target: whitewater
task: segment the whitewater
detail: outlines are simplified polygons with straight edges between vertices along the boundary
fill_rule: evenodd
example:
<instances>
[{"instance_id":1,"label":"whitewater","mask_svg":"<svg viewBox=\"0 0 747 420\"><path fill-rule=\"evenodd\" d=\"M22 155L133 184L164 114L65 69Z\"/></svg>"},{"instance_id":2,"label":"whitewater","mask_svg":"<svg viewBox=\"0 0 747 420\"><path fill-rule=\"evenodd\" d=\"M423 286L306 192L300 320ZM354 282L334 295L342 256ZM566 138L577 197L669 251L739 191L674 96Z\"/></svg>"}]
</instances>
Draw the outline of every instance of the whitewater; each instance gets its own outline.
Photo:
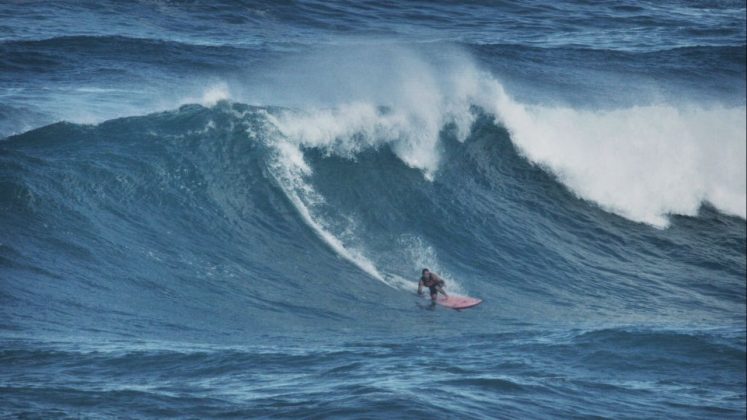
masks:
<instances>
[{"instance_id":1,"label":"whitewater","mask_svg":"<svg viewBox=\"0 0 747 420\"><path fill-rule=\"evenodd\" d=\"M741 2L671 3L402 4L305 2L292 5L263 3L12 3L0 5L0 345L0 414L10 417L184 417L745 418L747 229L747 123L745 104L745 8ZM459 312L433 306L415 294L420 270L428 267L446 280L447 292L483 298L481 306Z\"/></svg>"}]
</instances>

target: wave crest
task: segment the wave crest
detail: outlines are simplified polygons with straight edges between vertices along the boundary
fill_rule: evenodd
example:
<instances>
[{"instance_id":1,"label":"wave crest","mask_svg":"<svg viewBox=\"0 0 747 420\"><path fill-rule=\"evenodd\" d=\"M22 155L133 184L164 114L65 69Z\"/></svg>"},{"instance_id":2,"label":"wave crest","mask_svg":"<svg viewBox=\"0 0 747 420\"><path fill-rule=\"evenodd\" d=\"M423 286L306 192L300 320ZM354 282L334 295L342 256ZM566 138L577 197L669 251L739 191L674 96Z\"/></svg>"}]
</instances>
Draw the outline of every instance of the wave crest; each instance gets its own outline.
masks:
<instances>
[{"instance_id":1,"label":"wave crest","mask_svg":"<svg viewBox=\"0 0 747 420\"><path fill-rule=\"evenodd\" d=\"M440 136L444 129L451 126L461 142L467 137L478 108L492 115L511 132L511 139L527 159L550 171L579 197L596 203L604 209L629 219L659 227L667 227L669 214L695 215L705 201L725 213L745 218L745 201L747 197L745 151L745 107L705 107L680 100L625 108L600 110L522 103L514 99L494 76L483 70L466 54L456 48L445 49L437 58L400 46L380 47L367 56L356 50L335 60L345 63L339 73L326 67L329 57L307 57L305 62L314 62L303 79L313 85L335 86L329 79L342 78L336 92L315 93L310 87L302 89L305 98L318 96L312 102L325 104L284 113L272 121L287 140L301 148L321 148L330 154L352 157L362 150L388 145L407 166L421 169L428 179L433 179L442 163Z\"/></svg>"}]
</instances>

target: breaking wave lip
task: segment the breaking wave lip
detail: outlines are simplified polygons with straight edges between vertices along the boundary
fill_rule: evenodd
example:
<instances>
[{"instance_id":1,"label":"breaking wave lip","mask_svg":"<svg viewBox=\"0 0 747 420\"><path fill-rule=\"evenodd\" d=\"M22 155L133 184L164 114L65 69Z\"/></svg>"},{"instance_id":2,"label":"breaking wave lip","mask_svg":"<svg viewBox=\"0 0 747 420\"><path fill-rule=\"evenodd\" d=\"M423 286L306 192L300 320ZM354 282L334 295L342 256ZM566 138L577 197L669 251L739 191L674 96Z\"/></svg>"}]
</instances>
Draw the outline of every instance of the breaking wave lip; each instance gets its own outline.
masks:
<instances>
[{"instance_id":1,"label":"breaking wave lip","mask_svg":"<svg viewBox=\"0 0 747 420\"><path fill-rule=\"evenodd\" d=\"M578 109L560 106L528 105L516 101L493 75L479 68L466 53L457 48L445 49L437 59L400 45L377 46L368 59L357 50L339 58L344 63L340 74L324 65L330 58L321 56L303 80L317 80L323 87L340 77L339 90L328 106L310 107L273 116L272 122L287 141L299 148L320 148L333 155L353 156L361 150L388 145L403 162L422 171L428 180L435 178L442 158L438 139L444 127L454 127L460 142L467 138L478 107L510 131L512 141L527 159L551 172L577 196L595 203L605 210L635 221L661 228L668 227L670 214L696 216L701 205L707 202L726 214L746 218L745 200L747 196L745 150L745 107L703 106L693 103L664 103L609 110ZM315 95L314 90L301 90L303 95ZM360 84L367 84L366 89L350 88Z\"/></svg>"},{"instance_id":2,"label":"breaking wave lip","mask_svg":"<svg viewBox=\"0 0 747 420\"><path fill-rule=\"evenodd\" d=\"M628 109L599 112L561 108L529 107L505 101L497 112L512 132L512 139L530 160L546 167L579 197L595 202L604 209L632 220L663 228L669 226L669 214L695 216L703 203L709 203L724 213L745 218L746 176L745 167L745 108L679 108L665 105L636 107Z\"/></svg>"}]
</instances>

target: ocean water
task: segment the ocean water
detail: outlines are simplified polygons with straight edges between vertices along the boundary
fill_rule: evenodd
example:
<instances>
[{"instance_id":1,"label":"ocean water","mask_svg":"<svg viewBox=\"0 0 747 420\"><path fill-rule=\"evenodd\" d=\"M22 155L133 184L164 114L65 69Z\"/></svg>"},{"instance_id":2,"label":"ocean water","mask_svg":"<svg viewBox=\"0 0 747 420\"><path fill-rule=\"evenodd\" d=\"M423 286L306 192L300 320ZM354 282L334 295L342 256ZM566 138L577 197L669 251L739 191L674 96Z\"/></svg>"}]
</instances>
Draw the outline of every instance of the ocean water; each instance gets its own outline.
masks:
<instances>
[{"instance_id":1,"label":"ocean water","mask_svg":"<svg viewBox=\"0 0 747 420\"><path fill-rule=\"evenodd\" d=\"M745 89L746 26L744 1L576 2L303 2L21 1L0 3L0 416L33 418L294 417L328 418L746 418L746 273L747 269ZM483 298L482 305L460 312L432 305L415 293L420 270L426 266L444 278L447 292Z\"/></svg>"}]
</instances>

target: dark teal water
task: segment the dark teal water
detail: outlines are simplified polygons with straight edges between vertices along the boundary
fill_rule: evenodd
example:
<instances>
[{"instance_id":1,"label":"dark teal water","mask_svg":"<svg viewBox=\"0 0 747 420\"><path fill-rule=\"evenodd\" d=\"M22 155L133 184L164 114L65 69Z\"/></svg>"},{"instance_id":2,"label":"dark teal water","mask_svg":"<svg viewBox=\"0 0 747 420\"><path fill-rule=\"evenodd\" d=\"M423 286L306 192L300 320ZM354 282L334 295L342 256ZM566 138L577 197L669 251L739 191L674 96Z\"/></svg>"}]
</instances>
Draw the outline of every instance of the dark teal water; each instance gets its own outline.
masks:
<instances>
[{"instance_id":1,"label":"dark teal water","mask_svg":"<svg viewBox=\"0 0 747 420\"><path fill-rule=\"evenodd\" d=\"M745 7L740 2L597 3L282 3L21 3L0 4L0 261L0 413L10 417L154 417L659 418L745 418L745 286L747 242L745 212ZM483 298L481 306L459 312L431 306L413 293L421 268L428 267L446 279L448 292Z\"/></svg>"}]
</instances>

